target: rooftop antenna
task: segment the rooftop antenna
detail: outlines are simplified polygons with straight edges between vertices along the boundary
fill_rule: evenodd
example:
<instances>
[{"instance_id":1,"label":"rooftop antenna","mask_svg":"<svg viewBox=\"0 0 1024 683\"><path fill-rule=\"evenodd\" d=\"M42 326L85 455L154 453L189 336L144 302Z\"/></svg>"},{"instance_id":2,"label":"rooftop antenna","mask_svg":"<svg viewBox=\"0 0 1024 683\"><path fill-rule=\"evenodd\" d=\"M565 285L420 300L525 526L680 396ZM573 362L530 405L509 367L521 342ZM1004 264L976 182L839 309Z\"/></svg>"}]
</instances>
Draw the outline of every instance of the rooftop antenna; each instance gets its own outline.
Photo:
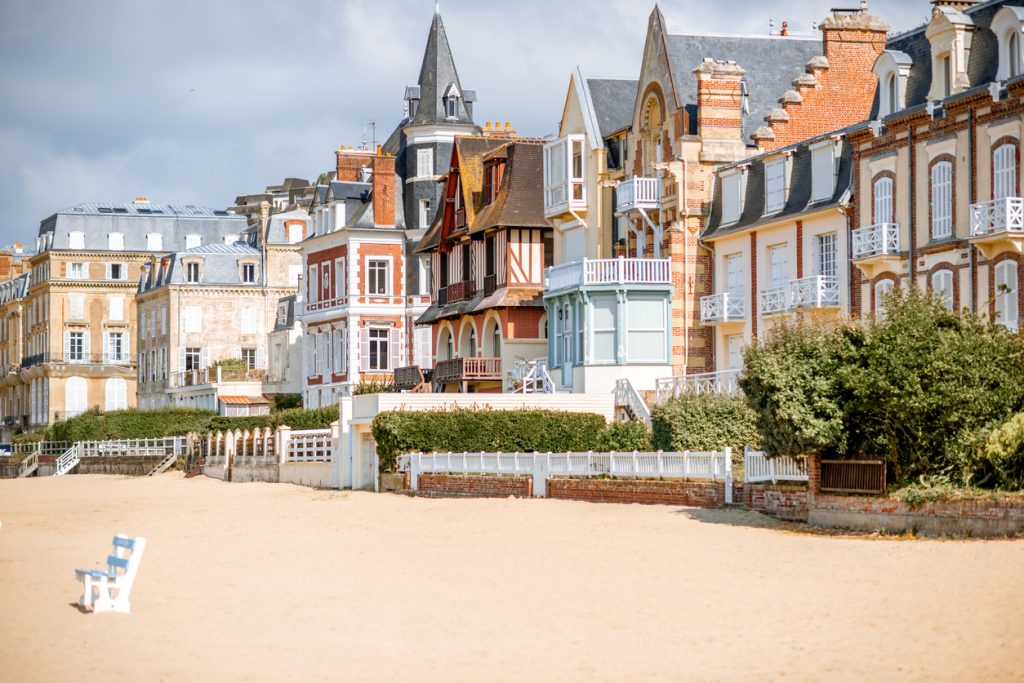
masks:
<instances>
[{"instance_id":1,"label":"rooftop antenna","mask_svg":"<svg viewBox=\"0 0 1024 683\"><path fill-rule=\"evenodd\" d=\"M375 121L370 121L369 125L371 129L372 141L372 145L370 149L376 150L377 146L376 130L376 126Z\"/></svg>"},{"instance_id":2,"label":"rooftop antenna","mask_svg":"<svg viewBox=\"0 0 1024 683\"><path fill-rule=\"evenodd\" d=\"M774 28L775 22L774 17L770 17L769 24L769 35L774 35Z\"/></svg>"},{"instance_id":3,"label":"rooftop antenna","mask_svg":"<svg viewBox=\"0 0 1024 683\"><path fill-rule=\"evenodd\" d=\"M367 150L367 141L366 122L363 126L362 139L362 143L361 148L363 151Z\"/></svg>"}]
</instances>

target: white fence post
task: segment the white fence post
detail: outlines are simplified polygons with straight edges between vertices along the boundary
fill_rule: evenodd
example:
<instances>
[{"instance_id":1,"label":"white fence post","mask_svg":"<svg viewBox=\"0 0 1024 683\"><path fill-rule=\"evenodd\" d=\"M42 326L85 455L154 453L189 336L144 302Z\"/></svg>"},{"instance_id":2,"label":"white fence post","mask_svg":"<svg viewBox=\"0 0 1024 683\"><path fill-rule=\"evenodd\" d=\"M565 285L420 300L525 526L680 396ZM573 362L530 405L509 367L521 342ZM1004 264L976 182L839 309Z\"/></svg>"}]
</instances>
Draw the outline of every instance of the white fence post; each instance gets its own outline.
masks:
<instances>
[{"instance_id":1,"label":"white fence post","mask_svg":"<svg viewBox=\"0 0 1024 683\"><path fill-rule=\"evenodd\" d=\"M278 460L279 464L285 464L288 459L288 454L291 430L291 428L286 426L279 426L277 432L275 444L278 451Z\"/></svg>"},{"instance_id":2,"label":"white fence post","mask_svg":"<svg viewBox=\"0 0 1024 683\"><path fill-rule=\"evenodd\" d=\"M532 495L535 497L546 497L546 486L551 454L550 452L545 455L536 452L533 457L533 464L531 473L532 479Z\"/></svg>"},{"instance_id":3,"label":"white fence post","mask_svg":"<svg viewBox=\"0 0 1024 683\"><path fill-rule=\"evenodd\" d=\"M418 490L418 478L421 470L422 462L421 464L422 457L422 453L414 453L410 455L410 488L414 491Z\"/></svg>"},{"instance_id":4,"label":"white fence post","mask_svg":"<svg viewBox=\"0 0 1024 683\"><path fill-rule=\"evenodd\" d=\"M724 451L725 485L725 504L733 504L733 483L732 460L732 448L727 446Z\"/></svg>"}]
</instances>

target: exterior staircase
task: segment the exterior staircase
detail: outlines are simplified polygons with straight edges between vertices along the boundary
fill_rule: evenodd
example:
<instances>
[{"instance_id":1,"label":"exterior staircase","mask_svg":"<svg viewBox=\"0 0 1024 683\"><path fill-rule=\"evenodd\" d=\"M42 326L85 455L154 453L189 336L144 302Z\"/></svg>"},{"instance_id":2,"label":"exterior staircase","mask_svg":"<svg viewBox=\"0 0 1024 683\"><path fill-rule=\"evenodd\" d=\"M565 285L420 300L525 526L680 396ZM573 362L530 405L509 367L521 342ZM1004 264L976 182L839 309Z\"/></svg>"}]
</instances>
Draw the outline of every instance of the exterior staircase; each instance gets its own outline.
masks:
<instances>
[{"instance_id":1,"label":"exterior staircase","mask_svg":"<svg viewBox=\"0 0 1024 683\"><path fill-rule=\"evenodd\" d=\"M186 471L185 478L187 479L195 477L202 473L202 469L205 463L205 457L199 456L194 462L190 468Z\"/></svg>"},{"instance_id":2,"label":"exterior staircase","mask_svg":"<svg viewBox=\"0 0 1024 683\"><path fill-rule=\"evenodd\" d=\"M72 471L80 462L79 445L75 444L61 455L56 462L56 469L53 476L62 476Z\"/></svg>"},{"instance_id":3,"label":"exterior staircase","mask_svg":"<svg viewBox=\"0 0 1024 683\"><path fill-rule=\"evenodd\" d=\"M168 455L156 466L148 472L147 476L153 476L161 473L167 470L177 462L178 456L176 451Z\"/></svg>"},{"instance_id":4,"label":"exterior staircase","mask_svg":"<svg viewBox=\"0 0 1024 683\"><path fill-rule=\"evenodd\" d=\"M651 426L651 410L648 403L634 388L628 379L621 379L616 382L615 395L615 404L617 417L620 421L629 420L636 420L644 422L647 426Z\"/></svg>"},{"instance_id":5,"label":"exterior staircase","mask_svg":"<svg viewBox=\"0 0 1024 683\"><path fill-rule=\"evenodd\" d=\"M38 449L24 459L20 463L17 476L19 478L26 478L33 475L39 469L39 459L40 453Z\"/></svg>"}]
</instances>

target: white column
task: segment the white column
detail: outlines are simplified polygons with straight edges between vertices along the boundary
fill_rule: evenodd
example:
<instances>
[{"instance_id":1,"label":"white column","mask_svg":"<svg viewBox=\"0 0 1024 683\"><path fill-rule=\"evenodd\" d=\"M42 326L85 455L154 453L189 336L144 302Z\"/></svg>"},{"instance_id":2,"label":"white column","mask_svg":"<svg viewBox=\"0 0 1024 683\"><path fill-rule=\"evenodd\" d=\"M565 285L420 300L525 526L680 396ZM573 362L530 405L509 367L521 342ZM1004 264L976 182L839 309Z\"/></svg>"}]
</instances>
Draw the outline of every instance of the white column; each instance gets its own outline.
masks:
<instances>
[{"instance_id":1,"label":"white column","mask_svg":"<svg viewBox=\"0 0 1024 683\"><path fill-rule=\"evenodd\" d=\"M335 440L335 449L333 461L334 477L335 486L339 488L352 488L353 470L355 459L355 433L352 428L353 410L353 399L351 395L344 395L339 398L339 419L337 423L337 436Z\"/></svg>"}]
</instances>

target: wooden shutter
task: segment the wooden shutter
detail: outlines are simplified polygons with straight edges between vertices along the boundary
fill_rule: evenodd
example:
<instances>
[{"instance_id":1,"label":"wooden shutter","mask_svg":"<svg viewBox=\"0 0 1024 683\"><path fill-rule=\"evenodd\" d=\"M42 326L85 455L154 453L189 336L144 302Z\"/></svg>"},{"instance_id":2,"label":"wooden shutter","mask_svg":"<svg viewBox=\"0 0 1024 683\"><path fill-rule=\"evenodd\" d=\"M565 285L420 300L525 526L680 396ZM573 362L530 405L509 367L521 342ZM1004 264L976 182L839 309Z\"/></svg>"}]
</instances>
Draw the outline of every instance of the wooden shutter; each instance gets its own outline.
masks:
<instances>
[{"instance_id":1,"label":"wooden shutter","mask_svg":"<svg viewBox=\"0 0 1024 683\"><path fill-rule=\"evenodd\" d=\"M91 330L87 330L83 332L83 358L85 361L89 361L91 350Z\"/></svg>"},{"instance_id":2,"label":"wooden shutter","mask_svg":"<svg viewBox=\"0 0 1024 683\"><path fill-rule=\"evenodd\" d=\"M938 238L949 237L952 233L952 163L943 161L938 163L933 167L931 176L932 188L932 238Z\"/></svg>"},{"instance_id":3,"label":"wooden shutter","mask_svg":"<svg viewBox=\"0 0 1024 683\"><path fill-rule=\"evenodd\" d=\"M874 224L893 223L893 182L891 178L881 178L875 184L873 189L874 211Z\"/></svg>"},{"instance_id":4,"label":"wooden shutter","mask_svg":"<svg viewBox=\"0 0 1024 683\"><path fill-rule=\"evenodd\" d=\"M1004 144L995 150L993 157L993 199L997 200L1017 196L1016 179L1016 146L1011 144Z\"/></svg>"},{"instance_id":5,"label":"wooden shutter","mask_svg":"<svg viewBox=\"0 0 1024 683\"><path fill-rule=\"evenodd\" d=\"M388 369L392 371L401 366L401 362L403 355L401 345L401 330L397 328L391 328L389 331L389 342L390 364Z\"/></svg>"},{"instance_id":6,"label":"wooden shutter","mask_svg":"<svg viewBox=\"0 0 1024 683\"><path fill-rule=\"evenodd\" d=\"M1019 294L1017 284L1017 262L1005 260L995 266L996 316L996 322L1004 325L1013 330L1017 330L1019 325Z\"/></svg>"},{"instance_id":7,"label":"wooden shutter","mask_svg":"<svg viewBox=\"0 0 1024 683\"><path fill-rule=\"evenodd\" d=\"M369 332L368 328L362 328L359 330L360 348L360 368L361 372L365 372L369 371L370 350Z\"/></svg>"},{"instance_id":8,"label":"wooden shutter","mask_svg":"<svg viewBox=\"0 0 1024 683\"><path fill-rule=\"evenodd\" d=\"M110 337L110 333L104 331L103 336L103 347L102 351L103 355L103 362L108 362L111 358Z\"/></svg>"},{"instance_id":9,"label":"wooden shutter","mask_svg":"<svg viewBox=\"0 0 1024 683\"><path fill-rule=\"evenodd\" d=\"M178 359L176 371L181 372L185 371L186 368L185 363L185 347L179 347L178 352Z\"/></svg>"},{"instance_id":10,"label":"wooden shutter","mask_svg":"<svg viewBox=\"0 0 1024 683\"><path fill-rule=\"evenodd\" d=\"M428 327L420 327L415 329L416 344L417 348L416 353L417 359L416 364L425 369L433 367L432 350L432 329Z\"/></svg>"},{"instance_id":11,"label":"wooden shutter","mask_svg":"<svg viewBox=\"0 0 1024 683\"><path fill-rule=\"evenodd\" d=\"M205 369L209 367L209 351L208 347L202 347L200 355L200 368Z\"/></svg>"},{"instance_id":12,"label":"wooden shutter","mask_svg":"<svg viewBox=\"0 0 1024 683\"><path fill-rule=\"evenodd\" d=\"M67 362L70 358L71 353L70 337L71 333L68 331L64 331L64 350L63 359Z\"/></svg>"}]
</instances>

